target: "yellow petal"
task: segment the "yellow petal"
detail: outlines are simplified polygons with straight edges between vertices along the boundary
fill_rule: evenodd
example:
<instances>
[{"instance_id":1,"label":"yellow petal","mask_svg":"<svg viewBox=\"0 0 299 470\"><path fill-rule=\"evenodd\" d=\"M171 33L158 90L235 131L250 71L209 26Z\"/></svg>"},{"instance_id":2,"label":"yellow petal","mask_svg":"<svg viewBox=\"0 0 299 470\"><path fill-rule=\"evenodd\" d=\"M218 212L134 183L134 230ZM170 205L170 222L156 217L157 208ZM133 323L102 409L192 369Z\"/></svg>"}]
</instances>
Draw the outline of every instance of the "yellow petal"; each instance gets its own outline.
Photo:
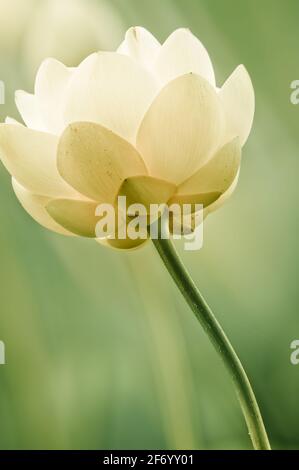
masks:
<instances>
[{"instance_id":1,"label":"yellow petal","mask_svg":"<svg viewBox=\"0 0 299 470\"><path fill-rule=\"evenodd\" d=\"M91 201L86 201L70 199L53 199L47 204L46 209L48 213L56 222L67 230L77 235L84 237L95 238L96 236L96 225L99 219L95 214L98 203Z\"/></svg>"},{"instance_id":2,"label":"yellow petal","mask_svg":"<svg viewBox=\"0 0 299 470\"><path fill-rule=\"evenodd\" d=\"M20 184L12 177L12 185L15 193L19 201L26 212L37 222L44 227L50 230L60 234L72 236L75 235L66 230L52 219L44 207L50 202L51 198L44 196L39 195L32 193L25 188Z\"/></svg>"},{"instance_id":3,"label":"yellow petal","mask_svg":"<svg viewBox=\"0 0 299 470\"><path fill-rule=\"evenodd\" d=\"M208 52L199 40L187 29L182 28L173 32L168 38L162 46L158 54L157 59L154 65L155 71L163 85L177 77L192 72L201 76L207 80L211 85L215 86L215 77L213 67Z\"/></svg>"},{"instance_id":4,"label":"yellow petal","mask_svg":"<svg viewBox=\"0 0 299 470\"><path fill-rule=\"evenodd\" d=\"M243 65L239 65L227 80L219 91L219 95L225 111L227 124L225 140L227 141L237 136L240 138L241 147L244 145L249 135L252 125L254 116L255 102L254 91L250 77L247 71Z\"/></svg>"},{"instance_id":5,"label":"yellow petal","mask_svg":"<svg viewBox=\"0 0 299 470\"><path fill-rule=\"evenodd\" d=\"M227 202L227 200L231 197L237 186L240 171L239 170L234 180L228 189L213 203L207 207L206 212L207 215L219 209L223 204Z\"/></svg>"},{"instance_id":6,"label":"yellow petal","mask_svg":"<svg viewBox=\"0 0 299 470\"><path fill-rule=\"evenodd\" d=\"M132 251L142 247L148 240L143 240L139 239L135 240L127 239L123 240L115 239L111 239L105 238L107 239L96 239L96 241L102 245L107 247L112 248L119 250L128 250Z\"/></svg>"},{"instance_id":7,"label":"yellow petal","mask_svg":"<svg viewBox=\"0 0 299 470\"><path fill-rule=\"evenodd\" d=\"M58 148L58 169L63 178L78 191L92 199L107 203L114 203L115 199L123 180L131 176L146 174L147 171L142 159L139 154L132 145L111 131L97 124L84 122L86 123L76 123L69 125L61 137Z\"/></svg>"},{"instance_id":8,"label":"yellow petal","mask_svg":"<svg viewBox=\"0 0 299 470\"><path fill-rule=\"evenodd\" d=\"M127 55L141 64L146 68L151 69L153 63L156 58L158 53L161 46L157 40L149 31L142 27L132 27L126 32L125 39L118 48L117 52L122 54Z\"/></svg>"},{"instance_id":9,"label":"yellow petal","mask_svg":"<svg viewBox=\"0 0 299 470\"><path fill-rule=\"evenodd\" d=\"M179 184L190 176L211 157L222 139L223 119L221 104L216 92L206 80L195 74L188 74L175 79L164 87L145 115L138 132L137 139L137 147L144 159L150 175L165 179Z\"/></svg>"},{"instance_id":10,"label":"yellow petal","mask_svg":"<svg viewBox=\"0 0 299 470\"><path fill-rule=\"evenodd\" d=\"M156 93L157 85L153 77L140 65L134 60L121 54L106 52L93 54L83 61L76 70L70 82L66 99L65 120L66 124L77 121L90 121L98 123L104 126L130 141L134 142L137 130L144 114Z\"/></svg>"},{"instance_id":11,"label":"yellow petal","mask_svg":"<svg viewBox=\"0 0 299 470\"><path fill-rule=\"evenodd\" d=\"M73 189L62 179L58 172L56 164L56 156L58 140L55 136L41 132L32 130L20 125L0 124L0 157L4 165L12 176L13 176L25 187L32 192L37 194L49 196L69 196L75 193Z\"/></svg>"},{"instance_id":12,"label":"yellow petal","mask_svg":"<svg viewBox=\"0 0 299 470\"><path fill-rule=\"evenodd\" d=\"M195 213L197 209L196 205L201 205L205 208L216 201L220 197L222 193L215 191L203 193L185 194L176 194L169 200L169 205L174 204L178 204L181 206L186 205L190 205L189 209L185 208L186 213L187 212Z\"/></svg>"},{"instance_id":13,"label":"yellow petal","mask_svg":"<svg viewBox=\"0 0 299 470\"><path fill-rule=\"evenodd\" d=\"M124 212L125 207L121 207L118 203L120 201L116 201L114 208L114 218L112 221L112 226L105 226L105 232L110 231L109 235L97 239L98 242L106 246L122 250L132 250L142 245L148 239L148 235L146 221L142 216L138 218L130 217L127 212ZM102 214L105 210L103 211L96 210L98 214ZM106 215L104 213L104 223L107 222ZM133 220L135 221L134 228L131 225ZM98 238L99 236L99 230L96 231ZM100 209L99 205L97 209Z\"/></svg>"},{"instance_id":14,"label":"yellow petal","mask_svg":"<svg viewBox=\"0 0 299 470\"><path fill-rule=\"evenodd\" d=\"M216 201L230 186L234 180L239 170L241 157L241 148L238 137L225 145L201 168L193 175L179 186L177 192L170 202L177 202L181 204L202 204L206 207Z\"/></svg>"},{"instance_id":15,"label":"yellow petal","mask_svg":"<svg viewBox=\"0 0 299 470\"><path fill-rule=\"evenodd\" d=\"M145 208L148 214L150 214L150 204L163 204L167 202L176 191L176 186L168 181L162 180L148 176L134 176L125 180L120 188L119 195L123 195L126 196L127 209L132 204L142 204Z\"/></svg>"},{"instance_id":16,"label":"yellow petal","mask_svg":"<svg viewBox=\"0 0 299 470\"><path fill-rule=\"evenodd\" d=\"M97 234L97 223L100 221L101 217L105 217L104 211L98 211L99 203L92 201L83 201L71 199L53 199L47 204L46 209L49 214L53 219L67 230L77 235L90 238L96 238ZM125 222L121 216L120 231L118 233L118 213L116 207L111 206L113 221L113 230L107 239L97 239L102 242L106 241L109 245L114 246L126 247L130 248L143 242L145 240L132 240L128 238L122 239L117 238L125 231L125 236L127 235ZM129 218L127 218L127 222L129 222Z\"/></svg>"}]
</instances>

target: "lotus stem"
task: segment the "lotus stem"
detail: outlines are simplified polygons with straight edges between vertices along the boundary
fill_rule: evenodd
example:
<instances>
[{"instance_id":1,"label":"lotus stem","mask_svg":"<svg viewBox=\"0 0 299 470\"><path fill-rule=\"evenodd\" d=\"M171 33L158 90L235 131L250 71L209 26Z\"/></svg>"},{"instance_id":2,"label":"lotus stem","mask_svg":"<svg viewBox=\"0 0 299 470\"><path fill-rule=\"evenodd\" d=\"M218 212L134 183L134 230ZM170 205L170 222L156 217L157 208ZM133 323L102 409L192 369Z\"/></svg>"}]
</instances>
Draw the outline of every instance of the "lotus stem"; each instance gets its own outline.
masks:
<instances>
[{"instance_id":1,"label":"lotus stem","mask_svg":"<svg viewBox=\"0 0 299 470\"><path fill-rule=\"evenodd\" d=\"M255 396L248 378L239 358L219 323L205 300L191 278L174 247L171 239L160 236L156 239L152 241L166 268L206 333L223 361L233 381L254 449L259 450L271 450L268 438L260 411Z\"/></svg>"}]
</instances>

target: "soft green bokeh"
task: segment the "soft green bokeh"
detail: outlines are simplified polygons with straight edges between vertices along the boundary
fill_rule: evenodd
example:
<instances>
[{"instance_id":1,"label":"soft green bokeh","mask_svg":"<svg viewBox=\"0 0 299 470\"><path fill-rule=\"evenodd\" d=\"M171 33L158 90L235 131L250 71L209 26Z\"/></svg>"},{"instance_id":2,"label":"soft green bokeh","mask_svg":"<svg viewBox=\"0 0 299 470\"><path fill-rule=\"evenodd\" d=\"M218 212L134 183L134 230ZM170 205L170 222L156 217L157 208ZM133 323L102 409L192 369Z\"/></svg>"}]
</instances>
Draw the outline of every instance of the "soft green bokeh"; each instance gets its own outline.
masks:
<instances>
[{"instance_id":1,"label":"soft green bokeh","mask_svg":"<svg viewBox=\"0 0 299 470\"><path fill-rule=\"evenodd\" d=\"M91 241L65 238L46 231L38 225L22 210L11 189L9 174L0 166L0 339L6 343L7 366L0 366L0 448L87 448L198 448L203 449L250 448L250 441L231 383L219 359L166 273L151 246L132 254L123 254L103 248ZM298 286L298 182L299 107L290 104L290 83L299 77L298 1L248 0L113 0L106 1L80 0L0 0L0 78L6 83L6 104L0 106L1 121L7 115L18 117L13 100L13 91L18 88L32 89L34 76L39 60L52 54L74 66L88 53L100 48L115 49L129 25L144 25L162 41L176 27L187 26L204 42L212 57L220 85L239 63L244 63L251 75L256 93L256 115L253 132L245 148L239 187L228 205L209 217L205 225L204 249L194 253L181 252L185 263L229 335L247 369L258 398L273 447L299 449L299 368L290 364L290 342L299 338Z\"/></svg>"}]
</instances>

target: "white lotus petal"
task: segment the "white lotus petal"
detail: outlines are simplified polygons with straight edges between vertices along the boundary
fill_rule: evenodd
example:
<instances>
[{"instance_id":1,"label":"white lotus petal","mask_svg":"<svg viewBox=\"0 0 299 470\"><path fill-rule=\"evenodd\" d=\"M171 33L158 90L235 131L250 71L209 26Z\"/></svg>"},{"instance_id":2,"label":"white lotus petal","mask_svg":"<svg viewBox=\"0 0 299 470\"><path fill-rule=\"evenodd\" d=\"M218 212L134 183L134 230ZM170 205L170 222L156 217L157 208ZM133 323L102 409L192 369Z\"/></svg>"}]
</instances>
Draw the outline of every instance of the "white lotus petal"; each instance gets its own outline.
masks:
<instances>
[{"instance_id":1,"label":"white lotus petal","mask_svg":"<svg viewBox=\"0 0 299 470\"><path fill-rule=\"evenodd\" d=\"M223 85L219 92L219 96L222 102L226 115L227 126L226 133L226 141L230 140L234 137L238 136L242 147L244 145L249 135L252 125L254 116L255 104L255 100L254 91L250 77L247 71L243 65L239 65Z\"/></svg>"},{"instance_id":2,"label":"white lotus petal","mask_svg":"<svg viewBox=\"0 0 299 470\"><path fill-rule=\"evenodd\" d=\"M145 161L150 175L158 177L179 184L189 177L201 166L205 163L214 152L222 139L223 119L221 104L216 92L206 80L195 74L187 74L172 81L164 87L147 112L140 126L137 137L137 147Z\"/></svg>"},{"instance_id":3,"label":"white lotus petal","mask_svg":"<svg viewBox=\"0 0 299 470\"><path fill-rule=\"evenodd\" d=\"M57 60L49 58L42 62L37 74L35 84L35 95L38 105L39 113L45 129L54 134L60 134L65 127L63 114L65 105L66 91L71 77L74 71L74 68L69 68Z\"/></svg>"},{"instance_id":4,"label":"white lotus petal","mask_svg":"<svg viewBox=\"0 0 299 470\"><path fill-rule=\"evenodd\" d=\"M130 141L134 142L137 130L144 114L156 92L157 86L153 77L140 65L130 58L121 54L105 52L93 54L83 61L76 70L70 82L67 95L65 114L65 122L69 123L77 121L90 121L98 123L104 126Z\"/></svg>"},{"instance_id":5,"label":"white lotus petal","mask_svg":"<svg viewBox=\"0 0 299 470\"><path fill-rule=\"evenodd\" d=\"M25 188L12 177L12 185L15 193L19 201L26 212L37 222L44 227L57 233L65 235L74 236L74 235L55 222L45 209L45 206L50 202L51 198L35 194L29 191Z\"/></svg>"},{"instance_id":6,"label":"white lotus petal","mask_svg":"<svg viewBox=\"0 0 299 470\"><path fill-rule=\"evenodd\" d=\"M152 35L149 31L142 27L132 27L126 32L125 39L118 48L117 52L122 54L127 55L141 64L150 70L152 69L152 65L157 56L161 46L157 39Z\"/></svg>"},{"instance_id":7,"label":"white lotus petal","mask_svg":"<svg viewBox=\"0 0 299 470\"><path fill-rule=\"evenodd\" d=\"M58 138L47 133L32 130L20 125L0 124L0 157L4 165L11 175L15 177L23 186L34 193L49 196L72 196L77 194L61 177L58 172L56 164L56 158Z\"/></svg>"},{"instance_id":8,"label":"white lotus petal","mask_svg":"<svg viewBox=\"0 0 299 470\"><path fill-rule=\"evenodd\" d=\"M78 191L83 194L92 199L107 203L114 203L115 199L123 180L131 176L147 174L147 170L141 157L137 151L131 144L109 130L98 124L92 123L84 122L82 123L73 123L65 130L59 142L57 163L59 171L63 178Z\"/></svg>"},{"instance_id":9,"label":"white lotus petal","mask_svg":"<svg viewBox=\"0 0 299 470\"><path fill-rule=\"evenodd\" d=\"M26 92L22 90L17 90L15 93L15 99L16 105L23 120L26 125L30 128L36 130L43 131L47 130L43 123L39 112L39 108L37 100L35 95Z\"/></svg>"},{"instance_id":10,"label":"white lotus petal","mask_svg":"<svg viewBox=\"0 0 299 470\"><path fill-rule=\"evenodd\" d=\"M177 77L192 72L200 75L208 81L211 85L215 86L215 77L213 67L208 52L199 40L187 29L182 28L173 32L163 44L159 52L154 65L154 69L162 84L164 84Z\"/></svg>"}]
</instances>

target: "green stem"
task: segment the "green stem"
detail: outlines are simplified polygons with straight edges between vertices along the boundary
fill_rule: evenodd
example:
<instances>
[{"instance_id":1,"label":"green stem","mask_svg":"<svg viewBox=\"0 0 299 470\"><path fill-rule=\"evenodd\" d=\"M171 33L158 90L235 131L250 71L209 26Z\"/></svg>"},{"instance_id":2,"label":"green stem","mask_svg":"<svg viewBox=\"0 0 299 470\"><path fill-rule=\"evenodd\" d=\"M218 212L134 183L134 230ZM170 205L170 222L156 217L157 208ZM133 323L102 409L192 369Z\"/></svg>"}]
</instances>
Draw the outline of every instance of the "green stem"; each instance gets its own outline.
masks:
<instances>
[{"instance_id":1,"label":"green stem","mask_svg":"<svg viewBox=\"0 0 299 470\"><path fill-rule=\"evenodd\" d=\"M259 450L271 450L267 435L259 408L248 378L238 357L226 335L211 310L194 283L179 257L172 243L169 239L163 239L160 235L159 238L152 240L165 266L190 307L210 339L218 353L219 353L231 376L235 385L237 394L247 425L254 449Z\"/></svg>"}]
</instances>

